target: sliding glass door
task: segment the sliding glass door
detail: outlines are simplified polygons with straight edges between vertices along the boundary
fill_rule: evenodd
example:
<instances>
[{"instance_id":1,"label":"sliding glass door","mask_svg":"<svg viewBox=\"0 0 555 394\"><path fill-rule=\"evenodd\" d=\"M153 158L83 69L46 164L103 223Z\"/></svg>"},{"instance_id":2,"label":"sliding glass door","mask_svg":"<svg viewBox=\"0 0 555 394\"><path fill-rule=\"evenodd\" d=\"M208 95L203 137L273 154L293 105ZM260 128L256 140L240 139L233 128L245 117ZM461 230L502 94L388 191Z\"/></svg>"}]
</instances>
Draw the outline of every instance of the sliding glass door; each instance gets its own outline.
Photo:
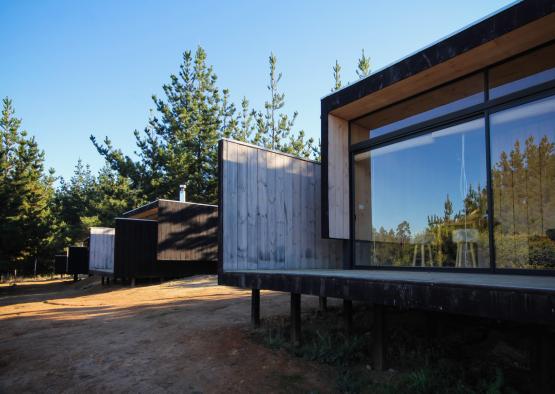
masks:
<instances>
[{"instance_id":1,"label":"sliding glass door","mask_svg":"<svg viewBox=\"0 0 555 394\"><path fill-rule=\"evenodd\" d=\"M481 117L422 135L374 148L354 155L352 164L354 189L353 213L354 217L354 254L356 266L402 266L425 267L490 268L489 253L486 146L485 119Z\"/></svg>"}]
</instances>

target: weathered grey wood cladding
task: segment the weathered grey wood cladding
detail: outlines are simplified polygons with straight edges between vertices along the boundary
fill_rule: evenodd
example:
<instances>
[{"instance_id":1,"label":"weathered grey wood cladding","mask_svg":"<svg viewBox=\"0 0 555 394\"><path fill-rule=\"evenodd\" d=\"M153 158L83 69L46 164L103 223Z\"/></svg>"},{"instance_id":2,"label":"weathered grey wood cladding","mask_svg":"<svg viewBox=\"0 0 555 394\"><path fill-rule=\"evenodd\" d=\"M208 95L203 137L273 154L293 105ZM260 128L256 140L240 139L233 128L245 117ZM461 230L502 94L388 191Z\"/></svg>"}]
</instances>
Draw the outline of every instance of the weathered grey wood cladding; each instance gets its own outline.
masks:
<instances>
[{"instance_id":1,"label":"weathered grey wood cladding","mask_svg":"<svg viewBox=\"0 0 555 394\"><path fill-rule=\"evenodd\" d=\"M220 206L223 213L220 245L221 247L222 265L224 270L246 269L304 269L341 268L343 261L343 244L341 240L321 239L321 203L320 192L321 186L320 167L318 163L247 144L229 140L222 140L220 144L221 174Z\"/></svg>"},{"instance_id":2,"label":"weathered grey wood cladding","mask_svg":"<svg viewBox=\"0 0 555 394\"><path fill-rule=\"evenodd\" d=\"M105 273L114 274L114 252L115 232L115 228L99 227L93 227L90 229L89 248L89 271L92 272Z\"/></svg>"}]
</instances>

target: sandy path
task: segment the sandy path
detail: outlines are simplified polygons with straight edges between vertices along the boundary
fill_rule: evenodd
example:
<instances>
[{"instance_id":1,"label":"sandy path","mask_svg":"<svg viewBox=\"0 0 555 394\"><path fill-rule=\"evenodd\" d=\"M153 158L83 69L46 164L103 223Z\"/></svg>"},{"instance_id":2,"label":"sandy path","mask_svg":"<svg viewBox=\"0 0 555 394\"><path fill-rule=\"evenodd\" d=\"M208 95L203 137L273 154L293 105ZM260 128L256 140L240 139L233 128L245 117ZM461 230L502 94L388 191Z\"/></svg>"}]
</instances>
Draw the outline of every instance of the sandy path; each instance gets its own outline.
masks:
<instances>
[{"instance_id":1,"label":"sandy path","mask_svg":"<svg viewBox=\"0 0 555 394\"><path fill-rule=\"evenodd\" d=\"M191 279L168 282L160 285L146 285L133 288L116 285L102 287L96 280L88 279L75 284L57 281L43 282L0 288L0 392L236 392L333 392L333 375L327 368L292 357L281 351L272 351L248 339L250 302L249 292L216 285L215 277L197 277ZM262 316L288 314L288 295L266 292L262 296ZM304 308L315 308L317 299L305 297Z\"/></svg>"}]
</instances>

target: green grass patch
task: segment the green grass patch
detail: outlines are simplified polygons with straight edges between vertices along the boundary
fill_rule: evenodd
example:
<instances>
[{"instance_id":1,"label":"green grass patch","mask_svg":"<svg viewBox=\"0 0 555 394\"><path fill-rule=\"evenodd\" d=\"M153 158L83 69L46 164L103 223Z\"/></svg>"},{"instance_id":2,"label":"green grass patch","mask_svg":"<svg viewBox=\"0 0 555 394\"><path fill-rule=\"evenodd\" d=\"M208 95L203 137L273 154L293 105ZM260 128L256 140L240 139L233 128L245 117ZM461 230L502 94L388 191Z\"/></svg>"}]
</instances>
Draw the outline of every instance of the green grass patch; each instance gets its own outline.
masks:
<instances>
[{"instance_id":1,"label":"green grass patch","mask_svg":"<svg viewBox=\"0 0 555 394\"><path fill-rule=\"evenodd\" d=\"M336 375L336 391L343 393L413 393L417 394L436 393L506 393L531 392L528 365L522 362L522 349L507 346L505 337L497 335L495 330L482 321L443 316L441 333L430 325L424 314L401 312L388 312L386 331L388 335L386 356L388 371L374 371L371 359L373 321L371 308L358 304L354 318L355 332L350 337L345 334L340 308L331 308L325 313L310 311L302 315L302 346L296 347L290 344L290 327L288 317L277 317L265 320L262 327L252 333L252 339L274 350L282 349L299 358L332 366ZM499 341L505 346L499 348ZM500 355L499 349L505 349Z\"/></svg>"}]
</instances>

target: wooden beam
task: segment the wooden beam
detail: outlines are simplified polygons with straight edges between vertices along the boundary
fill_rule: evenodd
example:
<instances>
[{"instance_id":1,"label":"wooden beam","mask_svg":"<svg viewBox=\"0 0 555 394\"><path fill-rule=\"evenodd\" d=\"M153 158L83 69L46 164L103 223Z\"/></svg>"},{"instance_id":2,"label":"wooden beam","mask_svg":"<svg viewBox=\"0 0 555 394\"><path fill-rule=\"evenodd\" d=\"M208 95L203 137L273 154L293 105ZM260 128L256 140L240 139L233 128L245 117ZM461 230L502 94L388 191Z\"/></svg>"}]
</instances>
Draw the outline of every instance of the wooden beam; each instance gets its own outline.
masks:
<instances>
[{"instance_id":1,"label":"wooden beam","mask_svg":"<svg viewBox=\"0 0 555 394\"><path fill-rule=\"evenodd\" d=\"M259 328L260 326L260 290L258 289L252 289L251 298L251 323L254 328Z\"/></svg>"},{"instance_id":2,"label":"wooden beam","mask_svg":"<svg viewBox=\"0 0 555 394\"><path fill-rule=\"evenodd\" d=\"M320 296L319 299L319 311L322 312L326 312L327 310L327 298L322 296Z\"/></svg>"},{"instance_id":3,"label":"wooden beam","mask_svg":"<svg viewBox=\"0 0 555 394\"><path fill-rule=\"evenodd\" d=\"M348 133L349 128L348 121L336 116L328 115L328 155L327 159L328 201L329 237L336 239L349 239L349 170Z\"/></svg>"},{"instance_id":4,"label":"wooden beam","mask_svg":"<svg viewBox=\"0 0 555 394\"><path fill-rule=\"evenodd\" d=\"M384 345L384 324L385 316L384 309L383 305L374 304L374 317L372 334L373 342L372 356L373 360L373 366L375 370L381 371L385 368Z\"/></svg>"},{"instance_id":5,"label":"wooden beam","mask_svg":"<svg viewBox=\"0 0 555 394\"><path fill-rule=\"evenodd\" d=\"M291 293L290 311L291 329L291 343L295 346L300 346L301 342L301 294L297 293Z\"/></svg>"},{"instance_id":6,"label":"wooden beam","mask_svg":"<svg viewBox=\"0 0 555 394\"><path fill-rule=\"evenodd\" d=\"M346 334L347 336L351 336L353 329L353 305L352 300L344 299L343 302L343 314Z\"/></svg>"},{"instance_id":7,"label":"wooden beam","mask_svg":"<svg viewBox=\"0 0 555 394\"><path fill-rule=\"evenodd\" d=\"M552 388L550 384L550 376L552 372L550 364L550 357L552 357L551 348L552 344L550 342L548 334L544 328L540 326L531 327L531 332L535 333L532 339L532 348L530 354L530 364L534 382L534 392L539 394L550 393Z\"/></svg>"}]
</instances>

